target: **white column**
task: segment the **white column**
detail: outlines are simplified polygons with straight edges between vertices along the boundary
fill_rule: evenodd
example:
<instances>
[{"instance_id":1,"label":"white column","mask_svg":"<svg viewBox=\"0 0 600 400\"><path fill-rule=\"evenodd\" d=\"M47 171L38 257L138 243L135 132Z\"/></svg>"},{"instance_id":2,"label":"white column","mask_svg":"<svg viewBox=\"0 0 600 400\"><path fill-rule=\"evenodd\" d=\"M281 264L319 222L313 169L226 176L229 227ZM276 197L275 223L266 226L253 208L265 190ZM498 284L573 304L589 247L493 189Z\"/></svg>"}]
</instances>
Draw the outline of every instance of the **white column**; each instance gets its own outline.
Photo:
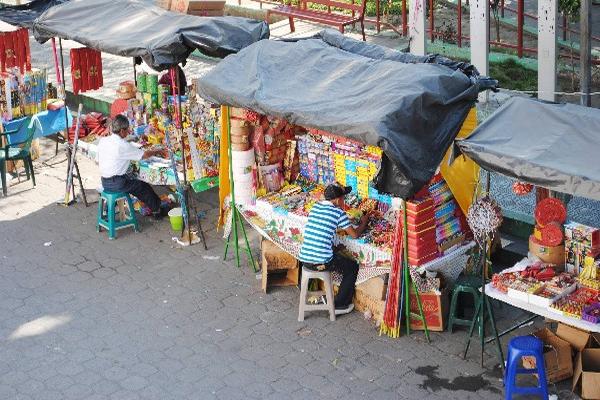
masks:
<instances>
[{"instance_id":1,"label":"white column","mask_svg":"<svg viewBox=\"0 0 600 400\"><path fill-rule=\"evenodd\" d=\"M489 4L488 0L471 0L470 5L470 13L469 17L470 23L470 38L471 62L477 69L482 76L489 76ZM480 94L479 101L483 102L487 101L488 95L486 92Z\"/></svg>"},{"instance_id":2,"label":"white column","mask_svg":"<svg viewBox=\"0 0 600 400\"><path fill-rule=\"evenodd\" d=\"M555 95L557 84L557 30L558 0L539 0L538 5L538 98L550 101L555 101Z\"/></svg>"},{"instance_id":3,"label":"white column","mask_svg":"<svg viewBox=\"0 0 600 400\"><path fill-rule=\"evenodd\" d=\"M426 20L425 16L426 10L426 0L410 0L409 19L410 52L415 55L426 55L427 51L426 44Z\"/></svg>"}]
</instances>

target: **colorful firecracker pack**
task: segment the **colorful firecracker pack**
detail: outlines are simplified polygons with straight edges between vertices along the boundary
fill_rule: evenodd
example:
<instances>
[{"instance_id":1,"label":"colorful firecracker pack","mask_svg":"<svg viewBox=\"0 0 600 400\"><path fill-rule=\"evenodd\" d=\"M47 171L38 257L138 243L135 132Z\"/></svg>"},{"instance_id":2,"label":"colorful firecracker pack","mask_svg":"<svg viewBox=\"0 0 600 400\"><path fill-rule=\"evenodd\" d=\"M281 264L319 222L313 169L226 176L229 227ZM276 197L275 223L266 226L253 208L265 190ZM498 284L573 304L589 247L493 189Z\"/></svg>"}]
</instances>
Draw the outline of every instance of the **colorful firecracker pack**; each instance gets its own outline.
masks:
<instances>
[{"instance_id":1,"label":"colorful firecracker pack","mask_svg":"<svg viewBox=\"0 0 600 400\"><path fill-rule=\"evenodd\" d=\"M582 273L585 262L585 258L589 256L596 259L600 252L600 229L573 222L570 222L565 225L565 264L568 271L575 273Z\"/></svg>"},{"instance_id":2,"label":"colorful firecracker pack","mask_svg":"<svg viewBox=\"0 0 600 400\"><path fill-rule=\"evenodd\" d=\"M0 73L0 112L3 120L7 121L25 116L30 116L47 109L48 92L47 73L45 69L31 69L23 73L17 68L11 68L4 72Z\"/></svg>"}]
</instances>

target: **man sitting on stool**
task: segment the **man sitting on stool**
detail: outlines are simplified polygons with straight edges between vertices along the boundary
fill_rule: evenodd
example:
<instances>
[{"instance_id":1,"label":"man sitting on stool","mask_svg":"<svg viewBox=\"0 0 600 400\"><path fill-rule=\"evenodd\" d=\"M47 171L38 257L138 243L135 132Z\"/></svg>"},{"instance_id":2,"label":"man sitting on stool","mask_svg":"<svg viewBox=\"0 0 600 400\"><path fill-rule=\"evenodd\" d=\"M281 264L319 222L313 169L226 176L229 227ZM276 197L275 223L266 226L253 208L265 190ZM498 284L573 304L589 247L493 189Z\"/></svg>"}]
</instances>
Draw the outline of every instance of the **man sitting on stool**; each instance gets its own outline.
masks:
<instances>
[{"instance_id":1,"label":"man sitting on stool","mask_svg":"<svg viewBox=\"0 0 600 400\"><path fill-rule=\"evenodd\" d=\"M164 150L149 150L145 151L136 147L124 140L129 134L129 122L125 116L117 115L112 123L112 134L99 140L97 151L103 189L109 192L126 192L136 197L151 209L155 219L159 219L166 215L167 209L161 209L161 200L148 183L138 180L129 173L131 161L137 161L157 155L163 156Z\"/></svg>"},{"instance_id":2,"label":"man sitting on stool","mask_svg":"<svg viewBox=\"0 0 600 400\"><path fill-rule=\"evenodd\" d=\"M337 271L343 275L337 296L335 298L335 313L338 315L350 313L354 307L352 300L359 267L357 262L334 251L333 244L337 229L342 229L353 238L358 238L365 230L368 224L368 216L364 214L357 229L353 228L344 209L344 196L351 192L351 187L345 187L335 184L328 185L324 192L325 201L321 201L315 204L310 211L304 233L304 241L300 250L299 259L305 267L315 271L322 270Z\"/></svg>"}]
</instances>

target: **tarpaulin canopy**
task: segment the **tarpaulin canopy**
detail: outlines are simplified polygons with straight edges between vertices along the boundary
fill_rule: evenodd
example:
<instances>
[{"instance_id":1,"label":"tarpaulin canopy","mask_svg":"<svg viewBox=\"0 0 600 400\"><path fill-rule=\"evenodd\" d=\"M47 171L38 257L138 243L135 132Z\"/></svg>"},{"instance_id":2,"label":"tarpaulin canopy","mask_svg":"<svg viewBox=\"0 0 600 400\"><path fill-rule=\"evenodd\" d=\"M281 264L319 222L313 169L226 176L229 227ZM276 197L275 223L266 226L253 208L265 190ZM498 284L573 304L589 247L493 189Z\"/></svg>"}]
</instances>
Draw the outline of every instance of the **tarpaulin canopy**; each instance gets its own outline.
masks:
<instances>
[{"instance_id":1,"label":"tarpaulin canopy","mask_svg":"<svg viewBox=\"0 0 600 400\"><path fill-rule=\"evenodd\" d=\"M600 200L600 163L598 159L600 152L600 110L569 104L556 104L518 97L511 99L480 125L469 138L457 141L460 151L472 159L484 168L524 181L556 191L593 199Z\"/></svg>"},{"instance_id":2,"label":"tarpaulin canopy","mask_svg":"<svg viewBox=\"0 0 600 400\"><path fill-rule=\"evenodd\" d=\"M200 17L167 11L155 6L149 5L138 0L72 0L67 3L50 8L34 22L34 36L41 44L54 37L72 40L94 49L116 55L128 57L141 57L148 65L157 70L163 70L175 64L183 62L196 48L208 56L222 57L234 53L255 42L269 37L269 28L267 22L235 17Z\"/></svg>"},{"instance_id":3,"label":"tarpaulin canopy","mask_svg":"<svg viewBox=\"0 0 600 400\"><path fill-rule=\"evenodd\" d=\"M26 4L18 5L4 5L0 7L0 20L8 23L14 25L28 28L32 27L34 20L49 8L63 3L69 0L34 0Z\"/></svg>"},{"instance_id":4,"label":"tarpaulin canopy","mask_svg":"<svg viewBox=\"0 0 600 400\"><path fill-rule=\"evenodd\" d=\"M250 109L263 114L283 118L298 125L319 129L381 147L385 154L381 169L375 180L375 187L380 191L408 198L430 180L455 137L480 91L497 83L488 79L479 79L476 69L470 65L434 56L417 57L351 39L333 31L325 31L316 37L295 41L260 41L225 59L200 79L199 92L202 97L214 103Z\"/></svg>"}]
</instances>

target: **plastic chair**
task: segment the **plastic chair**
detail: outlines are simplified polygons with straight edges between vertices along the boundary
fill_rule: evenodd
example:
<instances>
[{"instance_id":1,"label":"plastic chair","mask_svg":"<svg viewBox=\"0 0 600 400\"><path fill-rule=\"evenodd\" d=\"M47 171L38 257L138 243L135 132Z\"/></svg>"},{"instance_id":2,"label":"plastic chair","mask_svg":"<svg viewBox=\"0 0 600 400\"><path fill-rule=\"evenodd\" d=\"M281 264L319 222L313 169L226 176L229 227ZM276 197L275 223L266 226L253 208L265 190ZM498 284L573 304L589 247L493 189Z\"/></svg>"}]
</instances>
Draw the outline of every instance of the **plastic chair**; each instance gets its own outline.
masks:
<instances>
[{"instance_id":1,"label":"plastic chair","mask_svg":"<svg viewBox=\"0 0 600 400\"><path fill-rule=\"evenodd\" d=\"M329 312L331 322L336 320L332 280L331 279L331 273L328 271L314 271L303 266L302 271L301 287L299 309L298 321L304 321L305 312L310 311L325 310ZM309 291L308 288L310 279L318 279L323 281L325 287L325 291ZM307 304L307 295L316 296L326 295L326 304Z\"/></svg>"},{"instance_id":2,"label":"plastic chair","mask_svg":"<svg viewBox=\"0 0 600 400\"><path fill-rule=\"evenodd\" d=\"M477 304L480 296L481 278L476 276L461 276L456 282L452 294L450 307L448 329L452 334L454 325L471 326L473 319L479 317L474 314L471 319L459 318L456 316L459 296L461 293L470 294L473 298L473 305ZM479 319L477 321L479 336L482 336L483 325Z\"/></svg>"},{"instance_id":3,"label":"plastic chair","mask_svg":"<svg viewBox=\"0 0 600 400\"><path fill-rule=\"evenodd\" d=\"M97 231L100 232L102 227L107 230L109 239L113 240L116 236L116 230L128 227L133 227L135 232L139 232L139 228L132 200L128 193L122 192L111 192L103 191L98 202L97 227ZM125 215L124 207L120 207L120 219L118 222L116 218L117 210L117 202L122 200L126 200L129 210L127 215Z\"/></svg>"},{"instance_id":4,"label":"plastic chair","mask_svg":"<svg viewBox=\"0 0 600 400\"><path fill-rule=\"evenodd\" d=\"M511 339L508 345L508 353L507 362L504 379L505 389L505 400L511 400L513 395L536 395L546 400L548 399L547 379L545 369L545 363L543 353L543 343L539 338L532 336L519 336ZM517 374L538 374L538 385L531 387L519 387L516 383ZM520 364L522 356L533 356L536 360L536 369L530 369L520 368Z\"/></svg>"},{"instance_id":5,"label":"plastic chair","mask_svg":"<svg viewBox=\"0 0 600 400\"><path fill-rule=\"evenodd\" d=\"M6 137L6 144L0 148L0 172L2 185L3 195L7 197L6 166L6 161L17 161L22 160L24 164L27 180L32 179L34 188L36 186L34 170L30 150L31 145L35 131L35 127L29 126L24 139L13 143L10 139L10 135L14 135L18 133L20 129L11 130L0 133L0 139L2 136Z\"/></svg>"}]
</instances>

